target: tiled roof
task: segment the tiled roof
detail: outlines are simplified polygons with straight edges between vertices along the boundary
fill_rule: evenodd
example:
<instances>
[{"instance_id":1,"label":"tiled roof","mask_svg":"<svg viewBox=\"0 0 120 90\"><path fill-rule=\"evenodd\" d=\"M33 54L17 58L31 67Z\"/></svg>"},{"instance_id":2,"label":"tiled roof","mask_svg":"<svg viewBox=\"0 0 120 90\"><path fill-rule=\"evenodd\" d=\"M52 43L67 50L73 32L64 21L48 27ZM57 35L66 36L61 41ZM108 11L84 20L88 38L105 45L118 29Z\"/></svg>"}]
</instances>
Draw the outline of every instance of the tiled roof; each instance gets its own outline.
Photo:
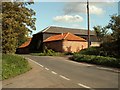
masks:
<instances>
[{"instance_id":1,"label":"tiled roof","mask_svg":"<svg viewBox=\"0 0 120 90\"><path fill-rule=\"evenodd\" d=\"M57 35L51 36L42 42L46 42L53 41L62 40L75 41L86 41L86 40L80 37L68 32L68 33L61 34Z\"/></svg>"},{"instance_id":2,"label":"tiled roof","mask_svg":"<svg viewBox=\"0 0 120 90\"><path fill-rule=\"evenodd\" d=\"M56 33L60 34L61 33L66 33L68 32L78 35L76 34L81 35L88 35L87 30L83 29L76 29L72 28L58 27L54 26L50 26L41 31L35 34L42 33L40 32L45 33ZM90 30L90 35L95 35L95 32Z\"/></svg>"},{"instance_id":3,"label":"tiled roof","mask_svg":"<svg viewBox=\"0 0 120 90\"><path fill-rule=\"evenodd\" d=\"M19 48L23 48L28 46L30 43L32 39L33 38L30 38L20 46L19 47Z\"/></svg>"}]
</instances>

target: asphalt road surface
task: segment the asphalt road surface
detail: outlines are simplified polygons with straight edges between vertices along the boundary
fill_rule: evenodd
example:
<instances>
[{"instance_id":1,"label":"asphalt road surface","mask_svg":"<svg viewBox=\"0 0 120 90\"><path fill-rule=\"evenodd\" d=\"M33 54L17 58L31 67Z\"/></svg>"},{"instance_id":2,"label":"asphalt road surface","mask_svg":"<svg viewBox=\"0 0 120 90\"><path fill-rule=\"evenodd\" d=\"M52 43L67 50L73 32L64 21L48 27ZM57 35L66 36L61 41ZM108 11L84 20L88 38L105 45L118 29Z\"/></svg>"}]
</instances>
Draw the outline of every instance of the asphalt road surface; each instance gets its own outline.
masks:
<instances>
[{"instance_id":1,"label":"asphalt road surface","mask_svg":"<svg viewBox=\"0 0 120 90\"><path fill-rule=\"evenodd\" d=\"M118 88L119 85L118 80L119 78L118 77L119 73L117 72L108 71L103 69L101 69L98 67L94 65L89 64L79 63L72 61L65 59L67 58L61 57L45 56L39 56L23 55L26 57L33 61L33 62L37 64L41 67L45 69L47 71L52 71L50 72L54 75L52 77L56 76L57 75L63 79L69 82L69 84L74 86L76 84L78 86L77 89L80 85L80 87L87 88L93 90L96 88Z\"/></svg>"}]
</instances>

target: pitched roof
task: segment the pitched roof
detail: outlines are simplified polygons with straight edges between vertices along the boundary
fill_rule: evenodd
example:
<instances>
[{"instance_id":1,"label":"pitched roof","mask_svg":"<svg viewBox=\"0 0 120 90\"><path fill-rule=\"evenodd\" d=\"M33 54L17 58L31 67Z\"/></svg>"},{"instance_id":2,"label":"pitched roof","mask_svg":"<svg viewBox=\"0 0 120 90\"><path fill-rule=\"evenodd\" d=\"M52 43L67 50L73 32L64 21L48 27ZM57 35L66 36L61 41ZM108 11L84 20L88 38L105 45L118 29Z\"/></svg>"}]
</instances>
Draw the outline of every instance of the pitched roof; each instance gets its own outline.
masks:
<instances>
[{"instance_id":1,"label":"pitched roof","mask_svg":"<svg viewBox=\"0 0 120 90\"><path fill-rule=\"evenodd\" d=\"M48 42L53 41L62 40L75 41L86 41L86 40L80 37L68 32L69 33L58 34L60 35L55 35L51 36L42 42Z\"/></svg>"},{"instance_id":2,"label":"pitched roof","mask_svg":"<svg viewBox=\"0 0 120 90\"><path fill-rule=\"evenodd\" d=\"M19 47L19 48L23 48L28 46L30 43L32 39L33 38L30 38L20 46Z\"/></svg>"},{"instance_id":3,"label":"pitched roof","mask_svg":"<svg viewBox=\"0 0 120 90\"><path fill-rule=\"evenodd\" d=\"M61 33L65 33L69 32L74 34L83 35L88 35L87 30L83 29L76 29L72 28L58 27L54 26L50 26L41 31L36 34L43 32L41 33L56 33L60 34ZM95 35L95 32L94 31L90 31L90 35Z\"/></svg>"}]
</instances>

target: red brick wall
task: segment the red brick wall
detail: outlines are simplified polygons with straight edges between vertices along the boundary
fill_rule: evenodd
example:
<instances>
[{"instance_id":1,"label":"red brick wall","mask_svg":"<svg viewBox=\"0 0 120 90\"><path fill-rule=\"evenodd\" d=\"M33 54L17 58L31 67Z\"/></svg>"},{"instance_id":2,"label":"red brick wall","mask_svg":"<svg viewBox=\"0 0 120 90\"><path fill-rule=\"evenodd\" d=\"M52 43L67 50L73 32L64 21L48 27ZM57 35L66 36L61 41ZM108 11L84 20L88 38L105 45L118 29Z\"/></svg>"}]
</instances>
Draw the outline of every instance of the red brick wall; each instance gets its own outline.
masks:
<instances>
[{"instance_id":1,"label":"red brick wall","mask_svg":"<svg viewBox=\"0 0 120 90\"><path fill-rule=\"evenodd\" d=\"M63 52L77 52L81 50L82 49L87 48L87 42L75 41L69 41L63 40L65 41L56 41L48 42L44 43L44 48L45 46L49 49L53 49L54 51Z\"/></svg>"},{"instance_id":2,"label":"red brick wall","mask_svg":"<svg viewBox=\"0 0 120 90\"><path fill-rule=\"evenodd\" d=\"M45 46L49 49L51 49L58 52L62 52L62 41L53 41L51 42L46 42L42 45L44 45L45 48Z\"/></svg>"},{"instance_id":3,"label":"red brick wall","mask_svg":"<svg viewBox=\"0 0 120 90\"><path fill-rule=\"evenodd\" d=\"M63 44L63 51L66 52L78 52L82 49L87 48L87 42L77 41L65 41L64 39Z\"/></svg>"}]
</instances>

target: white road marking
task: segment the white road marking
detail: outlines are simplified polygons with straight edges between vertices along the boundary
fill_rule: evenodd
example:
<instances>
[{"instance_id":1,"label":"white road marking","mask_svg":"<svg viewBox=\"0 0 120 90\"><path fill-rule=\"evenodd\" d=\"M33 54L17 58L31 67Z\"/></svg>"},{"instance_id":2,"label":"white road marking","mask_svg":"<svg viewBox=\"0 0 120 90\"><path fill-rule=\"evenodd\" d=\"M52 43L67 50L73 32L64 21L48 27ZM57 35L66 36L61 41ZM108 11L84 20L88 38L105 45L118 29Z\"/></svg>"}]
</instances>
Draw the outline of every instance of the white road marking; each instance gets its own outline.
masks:
<instances>
[{"instance_id":1,"label":"white road marking","mask_svg":"<svg viewBox=\"0 0 120 90\"><path fill-rule=\"evenodd\" d=\"M118 70L113 69L109 68L101 67L96 67L96 68L104 70L108 70L113 71L119 73L120 71Z\"/></svg>"},{"instance_id":2,"label":"white road marking","mask_svg":"<svg viewBox=\"0 0 120 90\"><path fill-rule=\"evenodd\" d=\"M78 85L84 88L87 88L91 90L95 90L90 87L80 83L78 83Z\"/></svg>"},{"instance_id":3,"label":"white road marking","mask_svg":"<svg viewBox=\"0 0 120 90\"><path fill-rule=\"evenodd\" d=\"M50 71L54 74L58 74L56 72L52 71Z\"/></svg>"},{"instance_id":4,"label":"white road marking","mask_svg":"<svg viewBox=\"0 0 120 90\"><path fill-rule=\"evenodd\" d=\"M113 69L101 67L96 67L99 69L104 69L109 70L113 70Z\"/></svg>"},{"instance_id":5,"label":"white road marking","mask_svg":"<svg viewBox=\"0 0 120 90\"><path fill-rule=\"evenodd\" d=\"M70 79L65 77L66 76L58 75L62 78L67 80L71 80Z\"/></svg>"},{"instance_id":6,"label":"white road marking","mask_svg":"<svg viewBox=\"0 0 120 90\"><path fill-rule=\"evenodd\" d=\"M66 60L63 61L71 62L72 63L81 65L86 66L93 66L95 65L84 63L80 63L79 61L79 63L74 61Z\"/></svg>"},{"instance_id":7,"label":"white road marking","mask_svg":"<svg viewBox=\"0 0 120 90\"><path fill-rule=\"evenodd\" d=\"M44 66L40 64L41 67L45 67Z\"/></svg>"},{"instance_id":8,"label":"white road marking","mask_svg":"<svg viewBox=\"0 0 120 90\"><path fill-rule=\"evenodd\" d=\"M78 83L79 86L90 89L91 90L95 90L93 89L92 88L80 83ZM44 66L40 64L29 58L26 58L29 60L33 62L42 67L44 67ZM70 79L62 75L59 75L60 77L66 80L70 80ZM54 74L58 74L56 72L52 71L50 71ZM44 69L48 70L50 69L46 68Z\"/></svg>"},{"instance_id":9,"label":"white road marking","mask_svg":"<svg viewBox=\"0 0 120 90\"><path fill-rule=\"evenodd\" d=\"M26 58L29 60L33 62L42 67L44 67L44 66L36 62L29 58Z\"/></svg>"},{"instance_id":10,"label":"white road marking","mask_svg":"<svg viewBox=\"0 0 120 90\"><path fill-rule=\"evenodd\" d=\"M44 69L48 70L50 69L46 68Z\"/></svg>"},{"instance_id":11,"label":"white road marking","mask_svg":"<svg viewBox=\"0 0 120 90\"><path fill-rule=\"evenodd\" d=\"M70 60L66 60L66 59L62 57L58 57L61 59L65 59L63 60L65 61L76 64L86 66L96 66L92 64L83 63L79 62L80 63ZM53 58L55 57L51 57L49 58Z\"/></svg>"}]
</instances>

